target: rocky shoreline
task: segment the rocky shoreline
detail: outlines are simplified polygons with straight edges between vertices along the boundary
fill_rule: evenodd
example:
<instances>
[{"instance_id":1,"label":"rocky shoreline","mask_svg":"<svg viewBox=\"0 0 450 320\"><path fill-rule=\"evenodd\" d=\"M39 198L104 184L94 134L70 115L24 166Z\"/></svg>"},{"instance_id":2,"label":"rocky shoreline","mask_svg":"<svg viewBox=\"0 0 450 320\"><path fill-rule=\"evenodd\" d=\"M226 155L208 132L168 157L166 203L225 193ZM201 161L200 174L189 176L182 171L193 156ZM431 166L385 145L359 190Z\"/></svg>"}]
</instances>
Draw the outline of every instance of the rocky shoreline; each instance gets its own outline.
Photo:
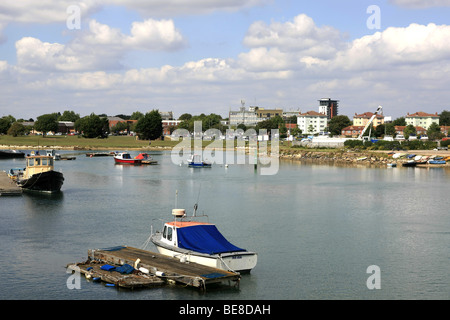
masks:
<instances>
[{"instance_id":1,"label":"rocky shoreline","mask_svg":"<svg viewBox=\"0 0 450 320\"><path fill-rule=\"evenodd\" d=\"M280 151L280 159L296 161L304 161L312 163L354 165L361 165L385 167L389 164L394 164L400 167L410 159L404 157L395 159L390 155L388 151L384 152L357 152L340 150L332 152L308 151L306 150L302 151L292 150L286 150ZM437 155L448 156L449 153L436 152L432 155ZM417 154L426 155L433 153L430 151L414 153ZM443 167L450 167L449 163L439 166ZM437 165L430 165L426 164L420 166L431 166L435 167ZM407 153L405 150L403 153ZM409 154L413 152L408 152Z\"/></svg>"}]
</instances>

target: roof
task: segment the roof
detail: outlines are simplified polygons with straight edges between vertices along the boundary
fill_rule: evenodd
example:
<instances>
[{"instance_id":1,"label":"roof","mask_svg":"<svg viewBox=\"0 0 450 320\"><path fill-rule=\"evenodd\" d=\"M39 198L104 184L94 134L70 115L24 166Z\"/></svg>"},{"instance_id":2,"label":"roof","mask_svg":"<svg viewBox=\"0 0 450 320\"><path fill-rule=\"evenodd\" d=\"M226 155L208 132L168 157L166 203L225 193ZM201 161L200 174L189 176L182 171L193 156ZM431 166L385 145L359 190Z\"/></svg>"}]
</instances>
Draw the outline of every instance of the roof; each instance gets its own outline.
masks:
<instances>
[{"instance_id":1,"label":"roof","mask_svg":"<svg viewBox=\"0 0 450 320\"><path fill-rule=\"evenodd\" d=\"M299 116L318 116L327 117L327 115L325 114L314 111L307 111L309 112L302 113L301 112Z\"/></svg>"},{"instance_id":2,"label":"roof","mask_svg":"<svg viewBox=\"0 0 450 320\"><path fill-rule=\"evenodd\" d=\"M356 112L354 118L369 118L369 119L375 114L372 112L366 112L362 114L356 114ZM380 114L377 114L376 117L379 118L384 118L384 116Z\"/></svg>"},{"instance_id":3,"label":"roof","mask_svg":"<svg viewBox=\"0 0 450 320\"><path fill-rule=\"evenodd\" d=\"M439 117L437 113L433 114L431 114L419 111L420 112L418 112L411 114L408 113L406 117Z\"/></svg>"},{"instance_id":4,"label":"roof","mask_svg":"<svg viewBox=\"0 0 450 320\"><path fill-rule=\"evenodd\" d=\"M351 126L346 127L342 129L342 131L355 130L361 130L365 128L365 126L355 126L351 125Z\"/></svg>"},{"instance_id":5,"label":"roof","mask_svg":"<svg viewBox=\"0 0 450 320\"><path fill-rule=\"evenodd\" d=\"M211 225L210 223L194 221L173 221L167 223L168 225L175 226L179 228L194 226L201 225Z\"/></svg>"}]
</instances>

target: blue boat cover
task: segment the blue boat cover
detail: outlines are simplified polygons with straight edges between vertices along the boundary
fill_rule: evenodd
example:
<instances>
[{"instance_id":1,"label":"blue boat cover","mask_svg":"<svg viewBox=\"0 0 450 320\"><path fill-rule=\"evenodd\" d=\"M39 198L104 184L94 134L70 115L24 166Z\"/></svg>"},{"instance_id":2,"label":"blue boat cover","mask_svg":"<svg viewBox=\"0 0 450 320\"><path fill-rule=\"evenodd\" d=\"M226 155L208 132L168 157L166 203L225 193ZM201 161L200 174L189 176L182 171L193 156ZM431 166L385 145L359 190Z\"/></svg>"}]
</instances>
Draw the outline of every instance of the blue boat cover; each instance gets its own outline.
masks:
<instances>
[{"instance_id":1,"label":"blue boat cover","mask_svg":"<svg viewBox=\"0 0 450 320\"><path fill-rule=\"evenodd\" d=\"M178 247L198 252L209 254L214 254L239 251L246 251L245 249L239 248L230 243L218 230L215 225L197 225L177 229L178 243Z\"/></svg>"}]
</instances>

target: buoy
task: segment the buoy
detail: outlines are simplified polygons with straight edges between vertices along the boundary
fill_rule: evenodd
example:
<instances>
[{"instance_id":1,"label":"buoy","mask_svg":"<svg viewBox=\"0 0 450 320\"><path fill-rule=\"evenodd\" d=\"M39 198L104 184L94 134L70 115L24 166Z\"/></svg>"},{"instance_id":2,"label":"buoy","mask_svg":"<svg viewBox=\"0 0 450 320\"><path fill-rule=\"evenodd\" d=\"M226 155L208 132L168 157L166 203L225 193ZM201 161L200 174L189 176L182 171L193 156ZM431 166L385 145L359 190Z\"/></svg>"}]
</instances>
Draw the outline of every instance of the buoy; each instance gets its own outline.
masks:
<instances>
[{"instance_id":1,"label":"buoy","mask_svg":"<svg viewBox=\"0 0 450 320\"><path fill-rule=\"evenodd\" d=\"M140 266L139 271L145 274L149 274L149 270L145 268L141 267Z\"/></svg>"},{"instance_id":2,"label":"buoy","mask_svg":"<svg viewBox=\"0 0 450 320\"><path fill-rule=\"evenodd\" d=\"M156 276L161 277L165 276L165 273L160 271L156 271L155 274Z\"/></svg>"}]
</instances>

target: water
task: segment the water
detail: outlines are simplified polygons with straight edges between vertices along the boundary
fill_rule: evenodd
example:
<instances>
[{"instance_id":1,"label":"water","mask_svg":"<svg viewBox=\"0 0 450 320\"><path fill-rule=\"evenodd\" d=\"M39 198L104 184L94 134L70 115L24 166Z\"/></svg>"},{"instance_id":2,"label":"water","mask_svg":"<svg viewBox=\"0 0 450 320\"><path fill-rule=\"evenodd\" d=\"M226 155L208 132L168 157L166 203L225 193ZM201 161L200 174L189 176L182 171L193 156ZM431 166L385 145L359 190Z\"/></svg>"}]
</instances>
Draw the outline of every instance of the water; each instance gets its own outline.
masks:
<instances>
[{"instance_id":1,"label":"water","mask_svg":"<svg viewBox=\"0 0 450 320\"><path fill-rule=\"evenodd\" d=\"M170 153L152 152L152 156L160 163L156 166L131 166L115 165L111 157L87 158L83 153L77 154L76 161L56 161L56 168L64 173L65 179L61 194L56 196L25 194L20 197L0 197L0 258L1 272L0 299L28 299L40 300L57 299L178 300L182 299L219 300L370 299L450 299L449 249L450 229L448 186L450 179L450 171L445 169L344 167L281 161L278 175L266 176L255 173L252 165L214 166L210 169L192 169L171 164ZM69 277L64 267L69 263L85 261L88 249L125 245L140 247L148 239L151 225L160 230L161 222L155 219L171 219L171 209L175 207L185 208L189 214L199 198L199 214L204 213L234 245L258 252L258 264L251 274L243 276L239 289L224 287L215 288L202 293L197 290L174 286L133 291L106 287L100 283L89 283L82 276L81 289L68 289L66 282ZM369 290L366 283L370 275L366 271L372 264L380 267L381 289ZM0 170L22 166L25 161L16 159L0 161ZM148 250L156 250L151 243Z\"/></svg>"}]
</instances>

